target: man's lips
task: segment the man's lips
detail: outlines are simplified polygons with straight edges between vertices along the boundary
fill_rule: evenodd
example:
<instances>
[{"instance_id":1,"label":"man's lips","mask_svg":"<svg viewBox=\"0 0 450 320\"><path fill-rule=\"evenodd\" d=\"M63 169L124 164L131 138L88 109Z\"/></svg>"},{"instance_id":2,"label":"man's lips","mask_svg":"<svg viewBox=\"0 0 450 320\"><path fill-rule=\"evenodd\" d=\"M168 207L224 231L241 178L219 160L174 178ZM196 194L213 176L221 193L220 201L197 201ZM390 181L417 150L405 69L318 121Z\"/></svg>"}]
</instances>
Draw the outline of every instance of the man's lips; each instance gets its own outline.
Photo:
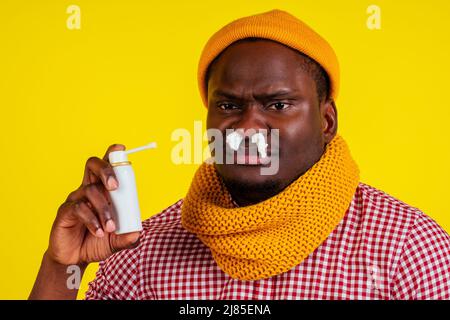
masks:
<instances>
[{"instance_id":1,"label":"man's lips","mask_svg":"<svg viewBox=\"0 0 450 320\"><path fill-rule=\"evenodd\" d=\"M237 154L234 156L234 160L233 164L240 165L259 165L266 164L270 162L270 157L268 156L264 158L260 157L259 155L247 154L241 155Z\"/></svg>"}]
</instances>

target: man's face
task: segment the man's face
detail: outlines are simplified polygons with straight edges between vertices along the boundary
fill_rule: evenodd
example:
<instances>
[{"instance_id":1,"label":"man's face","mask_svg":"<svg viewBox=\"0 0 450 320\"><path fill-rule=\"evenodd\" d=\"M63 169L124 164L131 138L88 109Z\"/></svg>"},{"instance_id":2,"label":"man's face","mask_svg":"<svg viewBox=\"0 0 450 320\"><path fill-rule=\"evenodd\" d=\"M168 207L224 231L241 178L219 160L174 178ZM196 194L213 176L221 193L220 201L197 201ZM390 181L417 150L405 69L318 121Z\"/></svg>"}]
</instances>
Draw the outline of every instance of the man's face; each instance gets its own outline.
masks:
<instances>
[{"instance_id":1,"label":"man's face","mask_svg":"<svg viewBox=\"0 0 450 320\"><path fill-rule=\"evenodd\" d=\"M325 144L330 141L335 132L329 133L329 126L324 105L331 105L328 103L320 104L317 94L316 85L312 77L301 68L301 58L297 52L280 44L271 41L261 40L262 41L236 43L227 48L216 62L210 73L208 84L208 104L207 129L216 128L225 134L225 129L250 129L257 130L264 129L268 131L268 148L270 154L271 130L279 129L279 171L274 175L261 175L261 165L231 164L216 164L216 168L226 184L252 187L269 188L280 191L305 172L322 156Z\"/></svg>"}]
</instances>

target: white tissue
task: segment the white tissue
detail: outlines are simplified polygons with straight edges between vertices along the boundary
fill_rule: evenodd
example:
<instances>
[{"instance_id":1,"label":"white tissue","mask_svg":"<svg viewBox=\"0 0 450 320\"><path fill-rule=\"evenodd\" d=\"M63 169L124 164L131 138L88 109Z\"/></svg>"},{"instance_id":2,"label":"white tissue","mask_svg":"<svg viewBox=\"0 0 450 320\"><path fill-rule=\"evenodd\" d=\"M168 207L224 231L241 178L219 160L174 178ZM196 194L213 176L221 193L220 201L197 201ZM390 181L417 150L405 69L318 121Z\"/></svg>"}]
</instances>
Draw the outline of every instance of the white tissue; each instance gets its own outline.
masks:
<instances>
[{"instance_id":1,"label":"white tissue","mask_svg":"<svg viewBox=\"0 0 450 320\"><path fill-rule=\"evenodd\" d=\"M226 136L226 142L230 147L230 148L236 151L238 150L241 143L243 139L243 136L237 132L235 131L233 131L233 132Z\"/></svg>"},{"instance_id":2,"label":"white tissue","mask_svg":"<svg viewBox=\"0 0 450 320\"><path fill-rule=\"evenodd\" d=\"M257 150L261 158L266 158L267 156L267 148L268 144L266 143L265 136L261 133L256 133L251 136L251 142L257 145ZM230 148L236 151L239 149L240 145L244 139L243 135L237 132L238 131L233 131L233 132L226 136L226 142L230 147Z\"/></svg>"},{"instance_id":3,"label":"white tissue","mask_svg":"<svg viewBox=\"0 0 450 320\"><path fill-rule=\"evenodd\" d=\"M267 157L267 148L268 144L266 143L264 135L261 133L257 133L251 136L251 142L257 144L257 148L258 152L262 159Z\"/></svg>"}]
</instances>

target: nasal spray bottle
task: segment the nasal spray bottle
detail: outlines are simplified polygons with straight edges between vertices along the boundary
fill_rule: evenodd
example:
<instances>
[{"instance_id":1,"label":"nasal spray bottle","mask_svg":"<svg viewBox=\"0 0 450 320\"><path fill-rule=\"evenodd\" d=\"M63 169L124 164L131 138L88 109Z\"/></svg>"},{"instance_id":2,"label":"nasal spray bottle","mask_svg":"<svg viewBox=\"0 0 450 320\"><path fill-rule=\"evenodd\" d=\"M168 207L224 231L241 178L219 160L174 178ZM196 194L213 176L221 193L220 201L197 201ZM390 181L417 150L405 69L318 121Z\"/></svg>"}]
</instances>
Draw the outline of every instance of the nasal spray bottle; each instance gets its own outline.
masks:
<instances>
[{"instance_id":1,"label":"nasal spray bottle","mask_svg":"<svg viewBox=\"0 0 450 320\"><path fill-rule=\"evenodd\" d=\"M143 150L156 148L156 143L153 142L147 145L133 149L124 151L114 151L109 153L109 161L115 173L118 183L118 188L112 191L109 191L115 211L114 215L114 220L116 224L116 234L123 234L142 230L141 217L136 186L135 175L130 161L128 161L128 154L134 153Z\"/></svg>"}]
</instances>

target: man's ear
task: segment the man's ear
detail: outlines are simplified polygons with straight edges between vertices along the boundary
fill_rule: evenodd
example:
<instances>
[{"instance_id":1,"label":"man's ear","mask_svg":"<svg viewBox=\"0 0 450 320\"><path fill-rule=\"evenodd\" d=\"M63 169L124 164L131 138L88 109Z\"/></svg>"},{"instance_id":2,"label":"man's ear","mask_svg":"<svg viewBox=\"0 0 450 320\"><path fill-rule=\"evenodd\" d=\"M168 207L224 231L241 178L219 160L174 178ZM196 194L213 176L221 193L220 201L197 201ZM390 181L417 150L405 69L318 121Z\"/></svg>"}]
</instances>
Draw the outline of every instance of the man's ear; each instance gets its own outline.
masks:
<instances>
[{"instance_id":1,"label":"man's ear","mask_svg":"<svg viewBox=\"0 0 450 320\"><path fill-rule=\"evenodd\" d=\"M330 98L331 99L327 99L320 103L320 109L322 124L322 133L325 144L328 144L335 136L337 132L338 121L337 116L337 109L334 100Z\"/></svg>"}]
</instances>

